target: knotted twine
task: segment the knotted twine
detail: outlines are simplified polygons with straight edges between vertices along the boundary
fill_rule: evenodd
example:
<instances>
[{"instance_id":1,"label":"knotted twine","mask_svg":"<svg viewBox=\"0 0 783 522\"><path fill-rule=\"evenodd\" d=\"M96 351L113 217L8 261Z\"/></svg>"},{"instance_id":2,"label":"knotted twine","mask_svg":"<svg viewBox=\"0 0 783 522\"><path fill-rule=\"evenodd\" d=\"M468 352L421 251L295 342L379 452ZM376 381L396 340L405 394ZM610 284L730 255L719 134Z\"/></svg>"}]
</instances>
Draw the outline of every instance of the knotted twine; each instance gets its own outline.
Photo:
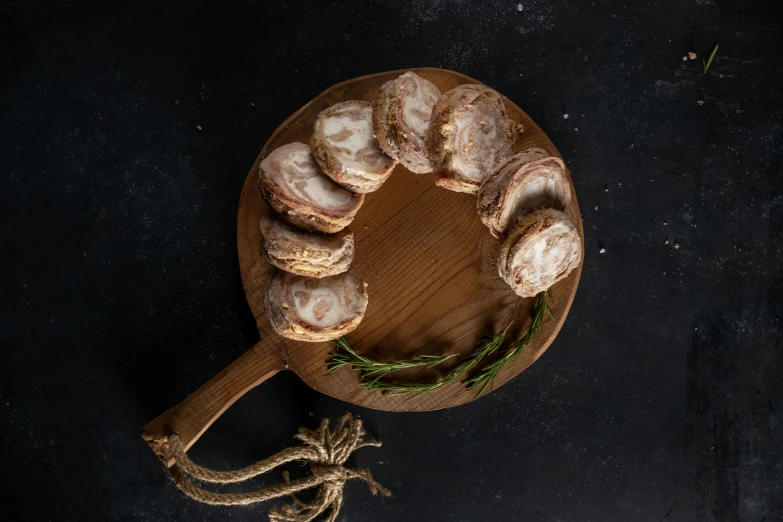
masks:
<instances>
[{"instance_id":1,"label":"knotted twine","mask_svg":"<svg viewBox=\"0 0 783 522\"><path fill-rule=\"evenodd\" d=\"M350 479L364 479L372 493L390 496L390 492L373 479L368 470L346 468L342 466L354 451L366 446L381 447L380 441L365 441L361 438L365 435L361 421L346 413L340 420L335 430L329 430L329 419L323 419L318 429L314 431L301 427L296 437L303 445L286 449L268 458L237 471L216 471L195 464L188 458L179 435L173 434L167 438L175 463L168 471L175 485L188 496L200 502L213 505L245 505L290 495L293 500L293 504L270 510L269 517L271 522L311 522L331 507L327 522L334 522L342 505L344 484ZM283 472L284 483L255 491L240 493L218 493L199 488L190 481L189 476L201 481L216 484L239 483L295 460L310 461L311 475L291 481L287 472ZM314 499L309 504L302 501L294 494L316 486L320 486Z\"/></svg>"}]
</instances>

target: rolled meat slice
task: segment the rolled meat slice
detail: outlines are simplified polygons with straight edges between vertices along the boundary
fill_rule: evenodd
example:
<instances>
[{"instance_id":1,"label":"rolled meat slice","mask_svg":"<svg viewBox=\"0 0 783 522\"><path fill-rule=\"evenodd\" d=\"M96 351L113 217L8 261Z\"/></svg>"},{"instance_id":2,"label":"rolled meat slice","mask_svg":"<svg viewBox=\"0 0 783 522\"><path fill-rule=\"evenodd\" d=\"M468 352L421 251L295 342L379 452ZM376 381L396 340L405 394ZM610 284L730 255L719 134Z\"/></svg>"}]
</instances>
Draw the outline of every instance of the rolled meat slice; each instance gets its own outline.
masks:
<instances>
[{"instance_id":1,"label":"rolled meat slice","mask_svg":"<svg viewBox=\"0 0 783 522\"><path fill-rule=\"evenodd\" d=\"M427 144L432 110L440 95L440 91L435 85L412 72L407 72L393 80L384 83L373 105L373 126L375 135L382 150L388 155L398 161L409 170L415 173L427 173L433 171Z\"/></svg>"},{"instance_id":2,"label":"rolled meat slice","mask_svg":"<svg viewBox=\"0 0 783 522\"><path fill-rule=\"evenodd\" d=\"M571 198L570 188L566 175L566 169L562 160L551 156L543 149L534 147L515 154L500 164L481 185L478 193L477 204L479 216L495 238L503 238L526 213L544 207L564 210Z\"/></svg>"},{"instance_id":3,"label":"rolled meat slice","mask_svg":"<svg viewBox=\"0 0 783 522\"><path fill-rule=\"evenodd\" d=\"M443 94L433 108L428 145L430 150L433 169L439 177L436 184L450 190L475 194L482 182L498 164L511 155L517 125L507 118L504 101L500 94L489 88L481 85L465 84L457 87Z\"/></svg>"},{"instance_id":4,"label":"rolled meat slice","mask_svg":"<svg viewBox=\"0 0 783 522\"><path fill-rule=\"evenodd\" d=\"M565 277L580 263L582 256L582 243L578 231L567 215L560 211L552 209L540 209L526 215L519 221L501 246L498 265L499 275L510 285L514 292L522 297L532 297L547 289Z\"/></svg>"},{"instance_id":5,"label":"rolled meat slice","mask_svg":"<svg viewBox=\"0 0 783 522\"><path fill-rule=\"evenodd\" d=\"M285 272L278 272L269 283L265 295L265 303L267 315L274 330L280 335L291 339L310 342L328 341L337 338L354 330L362 320L368 303L366 284L357 269L351 267L347 272L319 279L301 276Z\"/></svg>"},{"instance_id":6,"label":"rolled meat slice","mask_svg":"<svg viewBox=\"0 0 783 522\"><path fill-rule=\"evenodd\" d=\"M277 148L260 163L260 186L262 195L269 205L287 221L305 230L320 232L333 233L340 231L351 222L364 200L364 195L352 192L338 185L321 172L313 157L309 145L296 142Z\"/></svg>"},{"instance_id":7,"label":"rolled meat slice","mask_svg":"<svg viewBox=\"0 0 783 522\"><path fill-rule=\"evenodd\" d=\"M311 144L314 155L321 168L333 181L354 192L366 193L376 191L389 176L397 162L382 151L373 135L372 114L372 106L369 102L357 101L348 101L336 104L321 112L315 121Z\"/></svg>"},{"instance_id":8,"label":"rolled meat slice","mask_svg":"<svg viewBox=\"0 0 783 522\"><path fill-rule=\"evenodd\" d=\"M285 271L300 275L318 278L334 275L347 271L352 261L354 253L354 235L346 229L334 235L329 235L304 231L287 223L271 213L263 216L260 222L262 255L271 264Z\"/></svg>"}]
</instances>

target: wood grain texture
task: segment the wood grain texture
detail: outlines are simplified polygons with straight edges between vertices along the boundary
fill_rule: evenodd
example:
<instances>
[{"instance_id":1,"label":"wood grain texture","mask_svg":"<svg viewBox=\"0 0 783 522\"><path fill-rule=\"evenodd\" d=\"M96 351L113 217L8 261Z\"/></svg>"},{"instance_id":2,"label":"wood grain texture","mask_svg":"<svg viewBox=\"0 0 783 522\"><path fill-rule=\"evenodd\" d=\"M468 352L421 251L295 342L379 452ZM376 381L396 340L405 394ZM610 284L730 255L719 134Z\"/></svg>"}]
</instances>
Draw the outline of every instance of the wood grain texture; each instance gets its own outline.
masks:
<instances>
[{"instance_id":1,"label":"wood grain texture","mask_svg":"<svg viewBox=\"0 0 783 522\"><path fill-rule=\"evenodd\" d=\"M534 300L518 298L498 276L496 267L499 242L492 238L477 216L475 196L451 192L435 186L435 175L414 175L399 165L379 191L369 194L350 228L355 232L356 250L354 265L366 278L370 298L367 313L360 327L347 338L358 351L386 361L426 353L469 353L481 337L503 329L513 319L511 338L516 339L529 324ZM263 291L274 269L260 258L258 221L267 208L257 191L259 162L269 152L286 143L309 140L312 124L320 111L338 102L349 100L373 100L382 84L405 71L392 71L349 80L327 90L284 122L269 139L248 175L240 202L238 226L238 250L244 287L262 338L261 345L273 350L310 386L331 396L366 407L396 411L424 411L458 405L473 400L473 395L457 383L409 401L360 388L357 373L346 369L327 375L325 362L332 348L329 343L308 343L285 340L272 333L263 309ZM548 321L537 338L516 361L503 370L491 389L497 388L532 364L551 344L565 319L575 294L582 265L554 287L554 320ZM554 155L563 158L539 127L513 102L506 100L509 117L524 126L525 133L515 146L515 152L535 145ZM416 73L432 82L443 92L463 83L481 83L459 73L438 69L413 69ZM572 200L566 211L584 237L577 200L570 177ZM446 366L407 377L428 380L450 369Z\"/></svg>"},{"instance_id":2,"label":"wood grain texture","mask_svg":"<svg viewBox=\"0 0 783 522\"><path fill-rule=\"evenodd\" d=\"M498 277L496 265L500 242L492 237L477 215L475 196L448 191L434 185L435 175L414 175L399 165L379 191L369 194L352 225L356 243L355 265L368 283L369 303L365 319L348 338L358 352L382 360L410 358L420 354L469 354L479 339L503 329L513 320L506 346L523 335L529 324L535 299L521 299ZM177 431L188 448L228 406L251 388L285 367L294 371L311 387L333 397L365 407L391 411L427 411L459 405L475 399L459 382L408 401L360 388L357 373L347 368L327 375L326 361L332 348L331 343L306 343L284 339L273 332L264 311L263 293L275 269L261 258L259 220L268 209L258 190L258 165L266 155L279 146L296 141L308 143L317 114L333 104L348 100L372 101L383 83L405 72L401 70L360 77L333 86L291 116L270 137L247 176L239 202L237 241L243 286L262 338L257 345L183 402L148 425L142 434L161 457L165 453L159 445L164 436ZM582 269L581 265L554 287L553 319L548 320L530 346L516 360L508 364L486 392L491 392L528 367L546 351L563 325L575 294ZM524 134L515 145L515 152L535 145L562 159L554 145L525 112L506 98L509 117L524 126ZM481 83L453 71L429 68L412 70L435 84L443 92L463 83ZM400 376L411 380L435 380L461 361L455 356L448 365ZM584 242L583 227L570 173L572 201L565 211L574 222Z\"/></svg>"}]
</instances>

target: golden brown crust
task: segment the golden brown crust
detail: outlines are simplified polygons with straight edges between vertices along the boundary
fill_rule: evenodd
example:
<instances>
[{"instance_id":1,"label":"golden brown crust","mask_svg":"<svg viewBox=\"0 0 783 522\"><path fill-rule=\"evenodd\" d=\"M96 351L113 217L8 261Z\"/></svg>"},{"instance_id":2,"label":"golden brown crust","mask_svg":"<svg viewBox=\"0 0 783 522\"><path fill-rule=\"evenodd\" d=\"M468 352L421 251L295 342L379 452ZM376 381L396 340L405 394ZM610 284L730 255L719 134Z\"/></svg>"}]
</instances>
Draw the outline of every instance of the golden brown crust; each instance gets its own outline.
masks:
<instances>
[{"instance_id":1,"label":"golden brown crust","mask_svg":"<svg viewBox=\"0 0 783 522\"><path fill-rule=\"evenodd\" d=\"M372 119L372 106L369 102L359 101L349 101L336 104L326 109L319 114L314 124L314 129L310 142L315 159L325 174L338 184L356 193L368 193L379 189L392 172L397 162L383 152L373 134ZM339 127L341 131L327 135L327 127Z\"/></svg>"},{"instance_id":2,"label":"golden brown crust","mask_svg":"<svg viewBox=\"0 0 783 522\"><path fill-rule=\"evenodd\" d=\"M317 279L281 272L276 273L270 281L265 292L265 303L266 313L272 327L279 335L291 339L309 342L319 342L335 339L356 329L364 316L368 300L366 284L358 270L351 268L346 272L338 275Z\"/></svg>"},{"instance_id":3,"label":"golden brown crust","mask_svg":"<svg viewBox=\"0 0 783 522\"><path fill-rule=\"evenodd\" d=\"M440 96L440 92L435 85L412 72L407 72L397 78L383 84L373 104L373 126L375 135L382 150L391 157L397 160L410 171L416 173L427 173L432 171L428 147L429 123L433 106Z\"/></svg>"},{"instance_id":4,"label":"golden brown crust","mask_svg":"<svg viewBox=\"0 0 783 522\"><path fill-rule=\"evenodd\" d=\"M298 212L294 206L288 205L285 200L279 198L273 193L267 190L262 181L260 187L263 198L278 214L284 220L304 230L312 232L335 233L339 232L351 223L353 219L353 215L342 218L331 218L328 221L321 216Z\"/></svg>"},{"instance_id":5,"label":"golden brown crust","mask_svg":"<svg viewBox=\"0 0 783 522\"><path fill-rule=\"evenodd\" d=\"M278 218L276 214L270 213L261 218L260 224L262 256L271 264L285 271L304 276L319 278L338 274L347 271L352 261L354 253L354 241L353 234L347 230L331 235L304 231Z\"/></svg>"},{"instance_id":6,"label":"golden brown crust","mask_svg":"<svg viewBox=\"0 0 783 522\"><path fill-rule=\"evenodd\" d=\"M582 243L578 231L565 213L552 209L539 209L523 217L510 233L501 246L498 264L498 273L520 297L532 297L545 290L564 278L582 261Z\"/></svg>"},{"instance_id":7,"label":"golden brown crust","mask_svg":"<svg viewBox=\"0 0 783 522\"><path fill-rule=\"evenodd\" d=\"M562 210L570 203L571 194L565 166L560 158L552 157L543 149L534 147L517 153L498 165L495 169L484 181L479 190L477 200L477 209L482 222L487 226L494 237L503 238L523 215L536 209L546 207Z\"/></svg>"},{"instance_id":8,"label":"golden brown crust","mask_svg":"<svg viewBox=\"0 0 783 522\"><path fill-rule=\"evenodd\" d=\"M490 88L481 85L465 84L457 87L443 94L434 107L430 124L429 147L433 169L441 179L437 184L447 189L476 194L481 183L496 165L511 155L517 125L507 118L505 104L501 95Z\"/></svg>"},{"instance_id":9,"label":"golden brown crust","mask_svg":"<svg viewBox=\"0 0 783 522\"><path fill-rule=\"evenodd\" d=\"M476 194L477 190L475 184L465 182L455 179L447 177L440 177L435 182L436 185L451 191L472 194Z\"/></svg>"},{"instance_id":10,"label":"golden brown crust","mask_svg":"<svg viewBox=\"0 0 783 522\"><path fill-rule=\"evenodd\" d=\"M270 206L285 220L305 230L318 232L335 233L350 224L364 201L364 195L351 192L336 184L321 172L312 156L310 147L301 143L291 143L274 150L261 162L259 170L261 194Z\"/></svg>"}]
</instances>

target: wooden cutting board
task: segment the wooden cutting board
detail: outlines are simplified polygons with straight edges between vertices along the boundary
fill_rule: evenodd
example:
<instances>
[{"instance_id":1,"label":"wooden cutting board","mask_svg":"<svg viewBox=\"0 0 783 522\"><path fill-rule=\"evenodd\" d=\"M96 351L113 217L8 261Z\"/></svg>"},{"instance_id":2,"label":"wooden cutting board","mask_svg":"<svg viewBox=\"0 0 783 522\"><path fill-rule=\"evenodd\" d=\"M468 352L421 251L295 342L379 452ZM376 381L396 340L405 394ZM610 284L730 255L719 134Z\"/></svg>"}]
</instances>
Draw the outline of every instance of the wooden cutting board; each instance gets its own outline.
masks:
<instances>
[{"instance_id":1,"label":"wooden cutting board","mask_svg":"<svg viewBox=\"0 0 783 522\"><path fill-rule=\"evenodd\" d=\"M364 321L347 339L359 353L387 361L427 354L469 354L480 338L505 329L513 320L506 346L523 335L530 322L534 300L518 298L497 274L497 256L500 244L477 217L475 196L452 192L434 185L435 175L414 175L399 165L379 191L368 194L352 226L356 248L354 264L368 283L369 303ZM459 382L406 401L404 396L387 396L360 387L357 373L347 368L328 375L325 364L333 347L330 343L308 343L289 340L274 333L265 315L262 295L275 269L261 258L259 219L268 209L258 190L258 167L261 160L277 147L293 142L309 143L313 124L319 112L336 103L349 100L373 101L381 85L406 71L399 70L359 77L333 86L293 114L270 137L247 176L239 202L237 240L243 286L261 336L259 343L180 404L148 425L142 433L154 448L169 434L176 431L188 448L224 410L250 389L284 369L295 371L309 386L326 394L360 406L391 411L424 411L456 406L475 399ZM491 392L527 368L547 350L564 323L576 291L582 264L553 288L554 299L553 314L519 358L507 365L487 391ZM533 146L541 147L554 156L563 157L539 127L513 101L505 99L509 117L524 126L525 133L516 143L515 152ZM480 82L456 72L432 68L412 69L444 92L461 84ZM458 356L438 368L404 375L406 379L430 382L461 362ZM582 220L570 175L572 198L566 212L576 225L584 242Z\"/></svg>"}]
</instances>

